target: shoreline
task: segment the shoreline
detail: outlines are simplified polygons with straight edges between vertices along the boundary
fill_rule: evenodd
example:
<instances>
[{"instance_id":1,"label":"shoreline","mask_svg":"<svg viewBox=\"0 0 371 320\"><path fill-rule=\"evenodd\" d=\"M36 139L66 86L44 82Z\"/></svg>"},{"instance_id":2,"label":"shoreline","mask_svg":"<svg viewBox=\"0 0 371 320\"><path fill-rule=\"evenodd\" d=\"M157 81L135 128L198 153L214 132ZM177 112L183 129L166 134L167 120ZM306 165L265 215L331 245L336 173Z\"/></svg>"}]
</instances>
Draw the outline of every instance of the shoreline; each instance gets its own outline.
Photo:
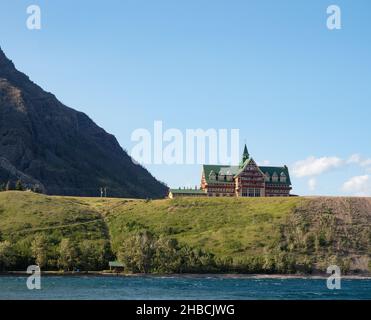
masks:
<instances>
[{"instance_id":1,"label":"shoreline","mask_svg":"<svg viewBox=\"0 0 371 320\"><path fill-rule=\"evenodd\" d=\"M326 279L331 275L327 274L315 274L311 275L301 274L226 274L216 273L194 274L135 274L114 272L98 271L76 272L46 271L42 271L40 275L45 276L72 277L112 277L126 277L130 278L141 277L170 278L198 278L202 279L209 278L234 279L308 279L312 280L319 279ZM354 274L352 275L345 275L341 276L342 279L355 280L371 280L371 274ZM0 277L12 276L17 277L27 276L31 275L24 271L11 271L9 272L4 272L0 273Z\"/></svg>"}]
</instances>

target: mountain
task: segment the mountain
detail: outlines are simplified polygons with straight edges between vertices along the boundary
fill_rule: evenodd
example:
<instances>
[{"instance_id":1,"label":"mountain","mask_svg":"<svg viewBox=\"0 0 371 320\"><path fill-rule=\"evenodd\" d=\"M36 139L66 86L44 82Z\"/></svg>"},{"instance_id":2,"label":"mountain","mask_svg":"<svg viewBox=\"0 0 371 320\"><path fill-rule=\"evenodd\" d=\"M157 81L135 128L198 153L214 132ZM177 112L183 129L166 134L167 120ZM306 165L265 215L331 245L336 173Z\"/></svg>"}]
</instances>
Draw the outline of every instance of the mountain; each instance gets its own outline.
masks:
<instances>
[{"instance_id":1,"label":"mountain","mask_svg":"<svg viewBox=\"0 0 371 320\"><path fill-rule=\"evenodd\" d=\"M9 180L14 182L19 179L30 188L36 186L45 193L56 195L97 196L101 187L107 187L107 196L118 197L151 198L159 198L165 196L167 188L164 184L158 181L143 167L134 163L129 155L122 149L114 136L108 133L93 122L86 114L79 112L64 105L52 94L45 91L30 80L28 76L18 71L12 62L8 59L0 48L0 183L5 183Z\"/></svg>"}]
</instances>

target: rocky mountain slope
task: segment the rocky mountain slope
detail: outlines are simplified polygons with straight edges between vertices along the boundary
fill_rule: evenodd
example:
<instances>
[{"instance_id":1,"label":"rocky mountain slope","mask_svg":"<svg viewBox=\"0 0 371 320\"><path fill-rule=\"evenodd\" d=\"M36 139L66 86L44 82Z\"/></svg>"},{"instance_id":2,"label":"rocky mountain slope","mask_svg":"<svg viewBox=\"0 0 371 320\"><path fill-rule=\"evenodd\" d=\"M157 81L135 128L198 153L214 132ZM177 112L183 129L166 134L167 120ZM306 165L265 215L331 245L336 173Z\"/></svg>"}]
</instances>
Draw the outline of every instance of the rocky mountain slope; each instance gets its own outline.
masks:
<instances>
[{"instance_id":1,"label":"rocky mountain slope","mask_svg":"<svg viewBox=\"0 0 371 320\"><path fill-rule=\"evenodd\" d=\"M155 198L163 197L166 193L167 187L158 181L144 168L134 163L131 158L120 146L115 137L96 125L86 114L79 112L64 105L52 94L45 91L33 82L24 74L18 71L13 64L0 49L0 182L13 181L20 179L28 186L38 185L41 190L49 194L62 195L94 196L98 195L100 187L107 187L108 195L124 197Z\"/></svg>"}]
</instances>

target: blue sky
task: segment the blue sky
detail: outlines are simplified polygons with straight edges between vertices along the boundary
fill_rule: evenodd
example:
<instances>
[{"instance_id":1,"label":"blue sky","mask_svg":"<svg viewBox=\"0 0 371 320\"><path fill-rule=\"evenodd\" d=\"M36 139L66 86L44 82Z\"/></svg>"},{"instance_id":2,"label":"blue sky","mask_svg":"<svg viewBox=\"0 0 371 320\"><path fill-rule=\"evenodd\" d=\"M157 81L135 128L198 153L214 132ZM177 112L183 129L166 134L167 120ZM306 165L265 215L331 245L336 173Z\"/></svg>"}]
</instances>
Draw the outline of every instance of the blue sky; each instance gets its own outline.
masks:
<instances>
[{"instance_id":1,"label":"blue sky","mask_svg":"<svg viewBox=\"0 0 371 320\"><path fill-rule=\"evenodd\" d=\"M348 1L275 1L180 0L132 1L25 1L2 0L0 14L0 46L17 67L46 90L52 92L66 105L86 113L99 125L116 136L122 147L130 151L135 144L131 139L131 133L139 127L153 131L153 121L162 120L165 128L186 129L239 128L241 149L246 138L251 155L259 162L268 161L272 165L289 165L295 193L305 195L315 194L328 195L346 194L371 195L371 125L371 4L368 0ZM162 165L145 166L159 179L174 187L187 185L193 186L199 183L201 167L197 165ZM42 14L42 29L30 31L26 27L26 7L31 4L39 4ZM329 31L326 26L326 8L332 4L339 5L342 15L342 29Z\"/></svg>"}]
</instances>

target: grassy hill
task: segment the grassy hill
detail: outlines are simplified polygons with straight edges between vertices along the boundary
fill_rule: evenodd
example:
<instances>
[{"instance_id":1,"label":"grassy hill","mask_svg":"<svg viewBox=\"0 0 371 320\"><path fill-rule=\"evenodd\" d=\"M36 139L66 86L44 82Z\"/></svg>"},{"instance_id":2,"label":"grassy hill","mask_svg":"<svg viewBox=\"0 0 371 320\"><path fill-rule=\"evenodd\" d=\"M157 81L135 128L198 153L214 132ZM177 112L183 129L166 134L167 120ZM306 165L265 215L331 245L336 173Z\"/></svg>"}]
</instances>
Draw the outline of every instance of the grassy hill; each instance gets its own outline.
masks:
<instances>
[{"instance_id":1,"label":"grassy hill","mask_svg":"<svg viewBox=\"0 0 371 320\"><path fill-rule=\"evenodd\" d=\"M0 238L4 248L0 245L0 265L4 252L11 252L17 257L9 264L8 269L21 269L34 262L38 255L45 260L45 269L67 268L77 266L82 269L107 269L107 261L119 257L131 271L143 270L133 264L146 266L149 272L191 271L198 272L272 272L285 273L324 270L331 264L338 264L345 271L356 271L367 272L370 266L370 241L371 199L366 198L197 198L168 199L151 201L127 199L55 197L25 192L0 192ZM161 261L172 268L168 270L161 265ZM151 268L152 263L163 267ZM6 241L8 251L4 249Z\"/></svg>"},{"instance_id":2,"label":"grassy hill","mask_svg":"<svg viewBox=\"0 0 371 320\"><path fill-rule=\"evenodd\" d=\"M292 198L288 199L270 198L239 199L221 198L184 198L171 200L158 200L147 202L133 201L117 207L108 214L106 219L112 239L112 247L116 250L124 238L141 229L145 229L157 234L162 234L176 239L182 243L186 243L194 247L201 248L220 257L241 257L247 254L259 253L262 248L272 245L279 239L279 230L276 226L282 223L292 210L301 200Z\"/></svg>"}]
</instances>

